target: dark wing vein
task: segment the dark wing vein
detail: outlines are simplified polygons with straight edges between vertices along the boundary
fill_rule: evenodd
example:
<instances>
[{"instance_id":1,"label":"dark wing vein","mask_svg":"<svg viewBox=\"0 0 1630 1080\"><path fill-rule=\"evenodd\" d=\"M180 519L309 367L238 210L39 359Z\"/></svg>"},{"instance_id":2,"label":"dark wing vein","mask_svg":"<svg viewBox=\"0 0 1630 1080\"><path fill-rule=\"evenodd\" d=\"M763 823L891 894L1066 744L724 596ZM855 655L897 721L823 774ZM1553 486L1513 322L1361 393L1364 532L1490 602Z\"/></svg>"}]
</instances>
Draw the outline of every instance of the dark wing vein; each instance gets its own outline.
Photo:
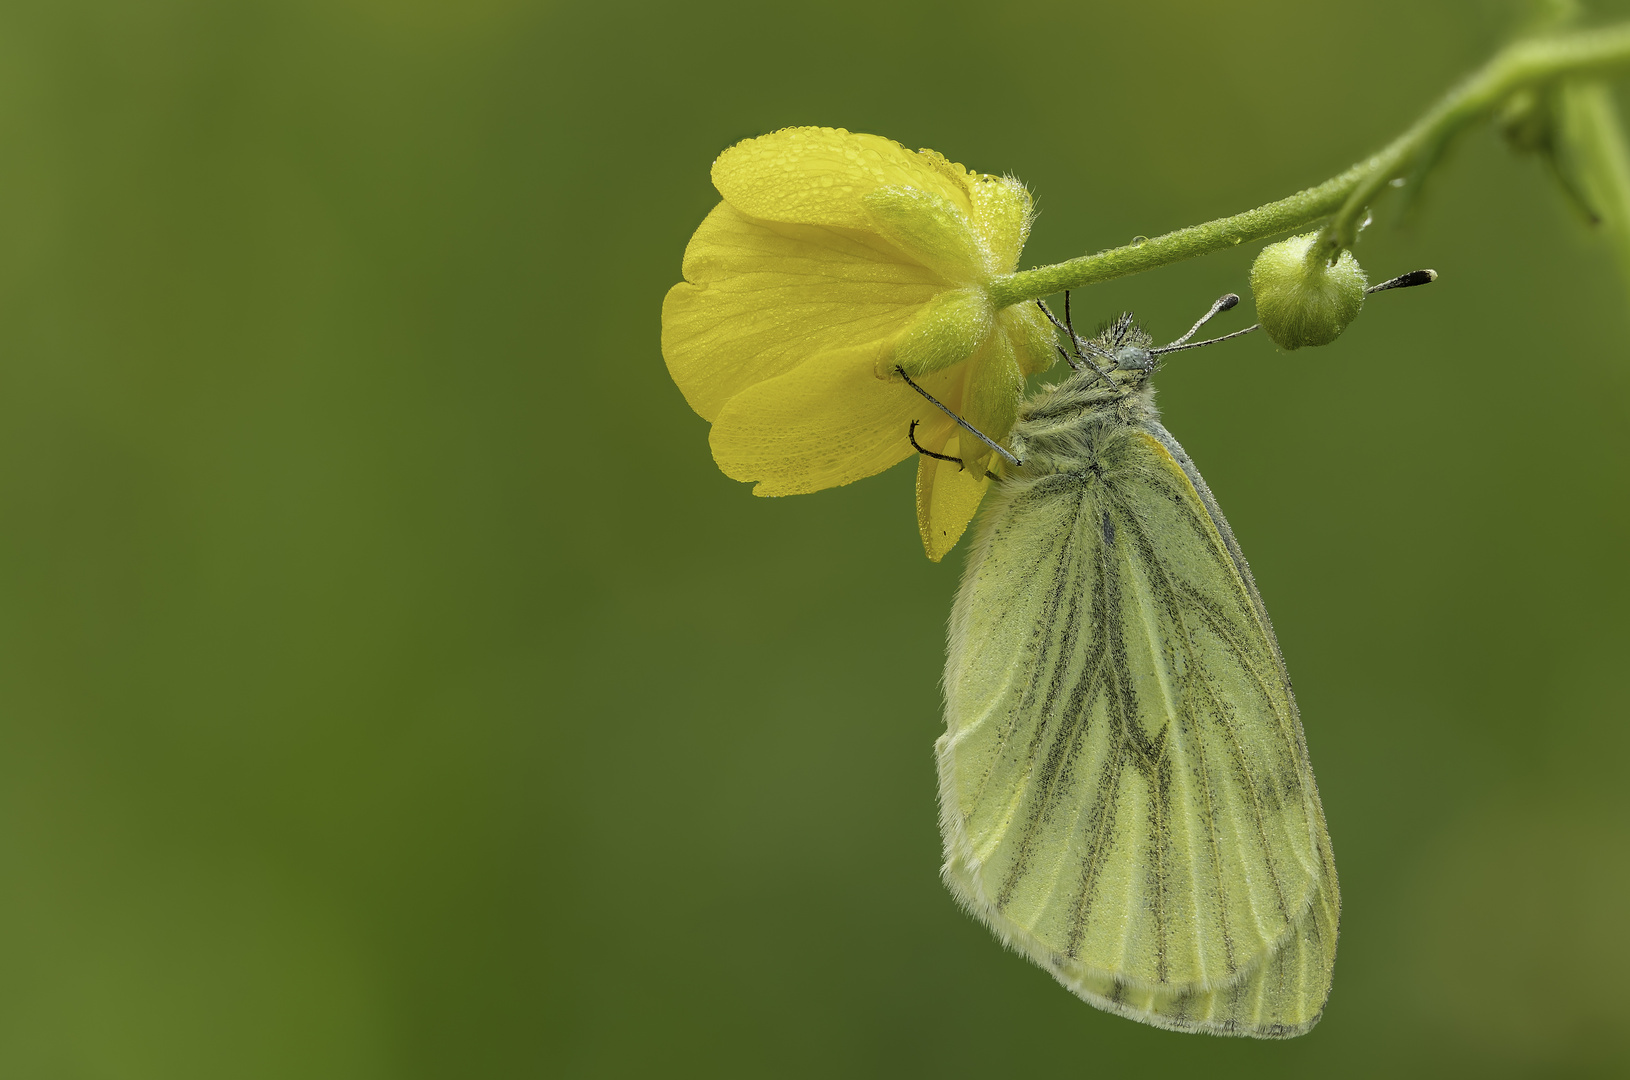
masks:
<instances>
[{"instance_id":1,"label":"dark wing vein","mask_svg":"<svg viewBox=\"0 0 1630 1080\"><path fill-rule=\"evenodd\" d=\"M1234 768L1250 798L1253 823L1260 841L1281 914L1288 922L1294 917L1285 892L1258 780L1253 774L1238 733L1231 721L1232 706L1222 701L1207 678L1197 677L1199 659L1194 653L1187 613L1173 602L1167 611L1180 631L1177 639L1188 660L1184 691L1198 689L1213 704L1209 714L1226 737ZM1263 698L1283 730L1284 721L1273 697L1228 619L1186 582L1176 581L1156 554L1144 522L1128 508L1124 515L1124 529L1136 538L1135 545L1145 561L1145 573L1158 578L1167 596L1173 597L1180 591L1191 600L1243 670L1248 672L1263 694ZM1196 533L1231 582L1238 576L1232 559L1218 552L1213 536L1196 526ZM1215 850L1221 850L1215 814L1208 812L1205 821L1207 834ZM1221 866L1218 862L1218 879L1221 883ZM1204 723L1204 716L1197 716L1197 722ZM1203 748L1204 738L1195 740ZM1187 521L1194 515L1181 515Z\"/></svg>"}]
</instances>

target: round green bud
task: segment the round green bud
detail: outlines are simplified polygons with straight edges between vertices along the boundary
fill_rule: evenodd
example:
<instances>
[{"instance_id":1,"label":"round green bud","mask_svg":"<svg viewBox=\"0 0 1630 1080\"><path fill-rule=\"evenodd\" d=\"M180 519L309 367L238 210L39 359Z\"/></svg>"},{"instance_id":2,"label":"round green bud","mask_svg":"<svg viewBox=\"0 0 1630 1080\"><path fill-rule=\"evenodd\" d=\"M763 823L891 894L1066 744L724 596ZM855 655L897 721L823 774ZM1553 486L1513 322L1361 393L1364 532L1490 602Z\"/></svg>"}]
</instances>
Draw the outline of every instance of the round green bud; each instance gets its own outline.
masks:
<instances>
[{"instance_id":1,"label":"round green bud","mask_svg":"<svg viewBox=\"0 0 1630 1080\"><path fill-rule=\"evenodd\" d=\"M1359 315L1366 293L1367 277L1350 251L1342 251L1334 266L1319 258L1309 262L1308 255L1319 234L1315 231L1265 247L1252 265L1250 282L1261 327L1275 344L1286 350L1329 344Z\"/></svg>"}]
</instances>

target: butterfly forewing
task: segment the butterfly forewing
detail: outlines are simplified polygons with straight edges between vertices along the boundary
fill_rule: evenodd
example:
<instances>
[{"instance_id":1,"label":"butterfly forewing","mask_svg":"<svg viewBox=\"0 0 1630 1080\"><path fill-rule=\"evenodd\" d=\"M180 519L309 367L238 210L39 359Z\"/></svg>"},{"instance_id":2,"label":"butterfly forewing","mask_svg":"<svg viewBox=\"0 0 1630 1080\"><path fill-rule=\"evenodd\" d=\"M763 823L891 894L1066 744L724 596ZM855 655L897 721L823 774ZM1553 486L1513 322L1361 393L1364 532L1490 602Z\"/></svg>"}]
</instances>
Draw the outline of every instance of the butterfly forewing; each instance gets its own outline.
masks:
<instances>
[{"instance_id":1,"label":"butterfly forewing","mask_svg":"<svg viewBox=\"0 0 1630 1080\"><path fill-rule=\"evenodd\" d=\"M1335 943L1336 895L1329 845L1290 690L1272 632L1222 519L1182 452L1152 418L1106 405L1078 416L1053 454L1037 430L1031 465L996 491L956 605L947 675L948 731L938 744L948 879L963 901L1003 937L1091 1002L1160 1026L1262 1035L1294 1034L1315 1022L1327 993Z\"/></svg>"}]
</instances>

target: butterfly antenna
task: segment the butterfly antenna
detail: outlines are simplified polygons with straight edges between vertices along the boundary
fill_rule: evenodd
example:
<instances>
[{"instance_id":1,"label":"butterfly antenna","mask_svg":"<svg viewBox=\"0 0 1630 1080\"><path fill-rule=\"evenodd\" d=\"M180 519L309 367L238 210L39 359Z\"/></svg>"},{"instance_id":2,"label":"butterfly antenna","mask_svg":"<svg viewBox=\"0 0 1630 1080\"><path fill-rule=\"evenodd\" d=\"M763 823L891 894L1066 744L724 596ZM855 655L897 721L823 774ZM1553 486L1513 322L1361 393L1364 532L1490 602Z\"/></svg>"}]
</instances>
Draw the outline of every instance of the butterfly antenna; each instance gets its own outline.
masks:
<instances>
[{"instance_id":1,"label":"butterfly antenna","mask_svg":"<svg viewBox=\"0 0 1630 1080\"><path fill-rule=\"evenodd\" d=\"M1169 353L1208 346L1247 335L1259 329L1260 324L1254 324L1249 327L1210 339L1178 345L1173 345L1151 350L1151 354L1157 356Z\"/></svg>"},{"instance_id":2,"label":"butterfly antenna","mask_svg":"<svg viewBox=\"0 0 1630 1080\"><path fill-rule=\"evenodd\" d=\"M916 383L905 373L902 367L897 366L896 371L910 387L950 418L961 427L982 441L1005 460L1015 466L1022 466L1022 461L954 412ZM916 445L913 436L912 443Z\"/></svg>"},{"instance_id":3,"label":"butterfly antenna","mask_svg":"<svg viewBox=\"0 0 1630 1080\"><path fill-rule=\"evenodd\" d=\"M1219 298L1203 316L1182 336L1166 346L1150 350L1151 355L1158 356L1169 353L1207 346L1246 335L1258 329L1259 324L1221 336L1196 342L1189 341L1211 318L1236 306L1241 301L1237 294L1229 293Z\"/></svg>"},{"instance_id":4,"label":"butterfly antenna","mask_svg":"<svg viewBox=\"0 0 1630 1080\"><path fill-rule=\"evenodd\" d=\"M1184 345L1211 319L1220 313L1231 309L1240 302L1240 297L1233 293L1228 293L1219 298L1203 316L1184 335L1170 343L1167 347Z\"/></svg>"}]
</instances>

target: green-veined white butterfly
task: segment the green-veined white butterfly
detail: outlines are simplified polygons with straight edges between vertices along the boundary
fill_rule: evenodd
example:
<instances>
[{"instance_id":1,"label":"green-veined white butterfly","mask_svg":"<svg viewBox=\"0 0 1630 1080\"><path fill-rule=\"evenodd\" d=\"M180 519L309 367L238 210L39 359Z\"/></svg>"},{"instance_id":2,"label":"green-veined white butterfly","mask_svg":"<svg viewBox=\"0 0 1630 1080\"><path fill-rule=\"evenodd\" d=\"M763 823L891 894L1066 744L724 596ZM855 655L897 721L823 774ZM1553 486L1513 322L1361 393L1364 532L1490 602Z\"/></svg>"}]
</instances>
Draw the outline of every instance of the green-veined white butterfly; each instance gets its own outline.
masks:
<instances>
[{"instance_id":1,"label":"green-veined white butterfly","mask_svg":"<svg viewBox=\"0 0 1630 1080\"><path fill-rule=\"evenodd\" d=\"M1161 350L1125 315L1092 342L1073 333L1075 375L1025 402L1012 434L1013 464L990 494L952 616L945 682L947 731L937 742L946 880L956 897L1005 941L1099 1008L1169 1029L1272 1038L1298 1036L1317 1023L1329 992L1338 934L1339 896L1331 845L1288 675L1265 608L1228 524L1192 461L1159 421L1149 381L1160 354L1182 348L1208 318L1238 301L1228 295L1178 341Z\"/></svg>"}]
</instances>

